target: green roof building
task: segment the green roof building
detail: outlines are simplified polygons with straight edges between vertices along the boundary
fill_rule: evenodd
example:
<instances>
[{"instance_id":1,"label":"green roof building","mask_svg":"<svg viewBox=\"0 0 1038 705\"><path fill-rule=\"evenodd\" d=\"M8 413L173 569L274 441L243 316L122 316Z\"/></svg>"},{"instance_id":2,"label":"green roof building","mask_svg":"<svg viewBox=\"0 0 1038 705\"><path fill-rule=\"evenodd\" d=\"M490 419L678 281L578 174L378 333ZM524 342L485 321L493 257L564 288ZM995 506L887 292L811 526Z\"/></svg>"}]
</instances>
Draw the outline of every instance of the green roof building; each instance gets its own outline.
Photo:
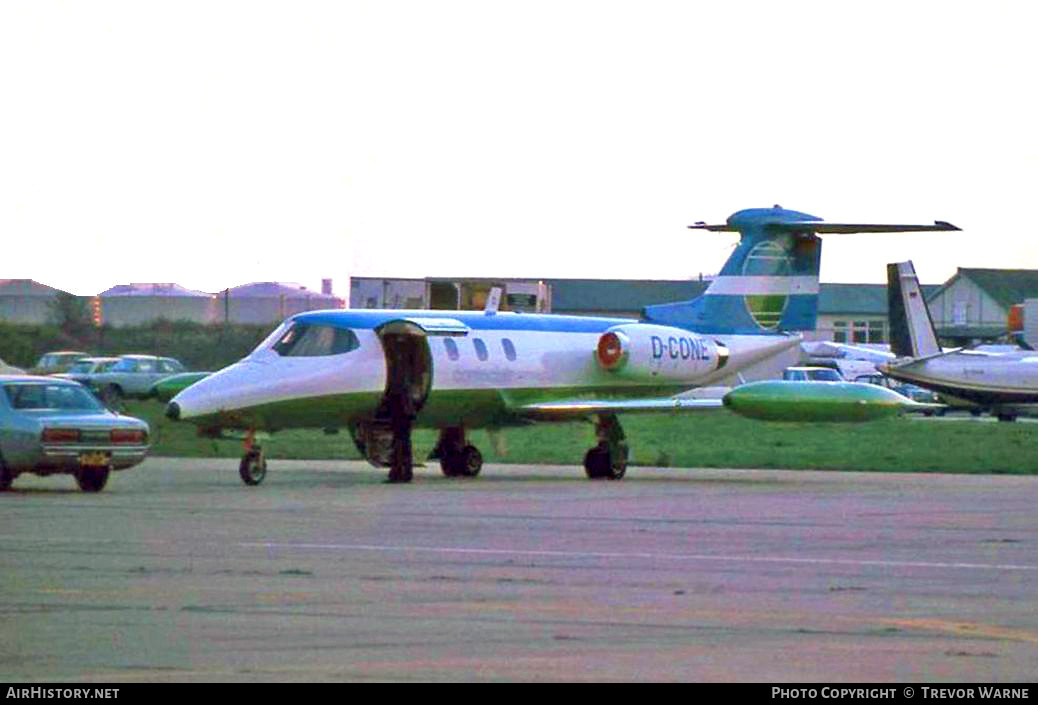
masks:
<instances>
[{"instance_id":1,"label":"green roof building","mask_svg":"<svg viewBox=\"0 0 1038 705\"><path fill-rule=\"evenodd\" d=\"M948 343L957 345L980 339L991 340L1005 335L1007 331L1009 311L1014 304L1021 304L1027 299L1038 298L1038 270L983 269L959 268L956 274L934 293L927 296L932 317L939 336Z\"/></svg>"}]
</instances>

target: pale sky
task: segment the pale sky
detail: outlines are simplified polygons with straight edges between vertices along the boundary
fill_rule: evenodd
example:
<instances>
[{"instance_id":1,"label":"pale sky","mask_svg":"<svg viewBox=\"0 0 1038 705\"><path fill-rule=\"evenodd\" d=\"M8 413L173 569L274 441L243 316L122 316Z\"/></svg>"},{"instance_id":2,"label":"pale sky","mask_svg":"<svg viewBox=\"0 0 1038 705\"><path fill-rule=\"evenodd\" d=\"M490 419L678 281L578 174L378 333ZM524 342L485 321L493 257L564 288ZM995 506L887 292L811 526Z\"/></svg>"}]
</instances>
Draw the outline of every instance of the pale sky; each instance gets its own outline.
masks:
<instances>
[{"instance_id":1,"label":"pale sky","mask_svg":"<svg viewBox=\"0 0 1038 705\"><path fill-rule=\"evenodd\" d=\"M1034 203L1038 193L1037 2L674 2L594 0L306 2L0 0L0 278L29 278L85 296L128 282L172 282L209 292L254 281L297 281L317 290L325 276L346 296L348 276L588 277L681 279L718 271L735 237L686 230L696 220L719 222L738 209L779 204L836 222L954 222L963 234L828 236L823 252L823 282L883 282L885 263L912 258L924 283L943 283L958 267L1038 268Z\"/></svg>"}]
</instances>

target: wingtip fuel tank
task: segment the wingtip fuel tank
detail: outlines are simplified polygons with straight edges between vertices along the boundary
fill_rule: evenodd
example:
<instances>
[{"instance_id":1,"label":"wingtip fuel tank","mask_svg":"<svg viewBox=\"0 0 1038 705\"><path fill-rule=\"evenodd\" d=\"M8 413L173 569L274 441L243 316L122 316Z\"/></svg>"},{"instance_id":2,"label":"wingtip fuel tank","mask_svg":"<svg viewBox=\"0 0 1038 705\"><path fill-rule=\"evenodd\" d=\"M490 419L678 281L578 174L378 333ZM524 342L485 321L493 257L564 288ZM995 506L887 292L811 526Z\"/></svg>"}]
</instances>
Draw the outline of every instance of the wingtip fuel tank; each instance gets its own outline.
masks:
<instances>
[{"instance_id":1,"label":"wingtip fuel tank","mask_svg":"<svg viewBox=\"0 0 1038 705\"><path fill-rule=\"evenodd\" d=\"M917 403L889 389L875 385L845 382L813 382L772 380L745 384L730 390L723 399L724 405L735 413L753 419L770 421L813 422L864 422L895 416L903 412L935 410L941 406Z\"/></svg>"}]
</instances>

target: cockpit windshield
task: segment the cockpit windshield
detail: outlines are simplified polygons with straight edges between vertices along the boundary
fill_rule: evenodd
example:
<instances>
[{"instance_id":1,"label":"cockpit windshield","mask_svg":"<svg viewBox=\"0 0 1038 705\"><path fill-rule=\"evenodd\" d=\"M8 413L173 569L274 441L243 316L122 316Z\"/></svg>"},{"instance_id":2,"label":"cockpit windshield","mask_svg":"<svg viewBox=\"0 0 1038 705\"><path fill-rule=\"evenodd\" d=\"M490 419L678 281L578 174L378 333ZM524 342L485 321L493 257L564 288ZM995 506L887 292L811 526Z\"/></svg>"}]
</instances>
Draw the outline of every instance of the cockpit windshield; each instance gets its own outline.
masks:
<instances>
[{"instance_id":1,"label":"cockpit windshield","mask_svg":"<svg viewBox=\"0 0 1038 705\"><path fill-rule=\"evenodd\" d=\"M359 342L356 335L352 330L323 324L295 323L284 331L272 346L273 351L283 357L314 357L344 354L358 348Z\"/></svg>"}]
</instances>

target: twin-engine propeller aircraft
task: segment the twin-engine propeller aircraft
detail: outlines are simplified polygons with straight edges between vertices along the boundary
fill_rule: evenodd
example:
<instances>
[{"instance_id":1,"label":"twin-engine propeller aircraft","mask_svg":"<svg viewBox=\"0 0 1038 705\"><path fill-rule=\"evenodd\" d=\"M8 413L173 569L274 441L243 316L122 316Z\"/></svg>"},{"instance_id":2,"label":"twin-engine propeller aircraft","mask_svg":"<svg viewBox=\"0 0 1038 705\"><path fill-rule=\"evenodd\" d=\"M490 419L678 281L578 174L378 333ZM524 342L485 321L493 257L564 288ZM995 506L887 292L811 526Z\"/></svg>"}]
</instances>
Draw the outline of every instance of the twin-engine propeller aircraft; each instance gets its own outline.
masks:
<instances>
[{"instance_id":1,"label":"twin-engine propeller aircraft","mask_svg":"<svg viewBox=\"0 0 1038 705\"><path fill-rule=\"evenodd\" d=\"M919 284L912 262L888 264L888 299L892 350L898 358L881 366L881 371L889 377L935 391L949 402L979 410L988 409L1000 420L1012 421L1019 415L1038 415L1038 352L1022 350L1010 352L989 352L965 349L944 350L940 347L929 310Z\"/></svg>"},{"instance_id":2,"label":"twin-engine propeller aircraft","mask_svg":"<svg viewBox=\"0 0 1038 705\"><path fill-rule=\"evenodd\" d=\"M818 233L887 232L957 229L946 223L923 225L826 224L817 217L776 207L738 211L722 225L695 224L692 228L741 233L738 246L704 295L692 301L646 307L642 320L499 312L491 305L485 311L373 310L336 310L301 313L286 320L246 358L188 387L169 402L167 416L196 423L203 433L216 434L226 429L246 431L246 450L239 468L244 483L256 485L265 477L266 462L253 433L296 427L349 430L358 449L375 466L390 466L389 481L410 482L412 473L410 430L415 425L441 431L433 454L447 476L477 476L483 464L479 450L465 440L468 429L492 429L541 421L594 419L598 443L583 458L588 478L622 479L627 469L628 448L618 414L644 412L678 412L720 407L720 401L673 398L678 392L715 383L800 343L799 331L815 329L821 244Z\"/></svg>"}]
</instances>

